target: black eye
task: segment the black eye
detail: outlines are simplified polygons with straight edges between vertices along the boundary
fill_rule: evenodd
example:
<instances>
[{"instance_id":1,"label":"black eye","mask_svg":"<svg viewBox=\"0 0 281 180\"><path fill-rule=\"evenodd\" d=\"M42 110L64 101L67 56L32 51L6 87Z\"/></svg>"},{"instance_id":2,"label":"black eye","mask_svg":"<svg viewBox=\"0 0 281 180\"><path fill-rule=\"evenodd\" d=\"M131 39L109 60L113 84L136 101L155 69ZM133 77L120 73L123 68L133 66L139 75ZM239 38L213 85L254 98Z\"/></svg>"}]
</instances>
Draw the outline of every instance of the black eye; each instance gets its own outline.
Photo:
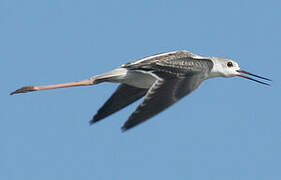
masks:
<instances>
[{"instance_id":1,"label":"black eye","mask_svg":"<svg viewBox=\"0 0 281 180\"><path fill-rule=\"evenodd\" d=\"M228 62L227 65L229 67L233 67L233 63L232 62Z\"/></svg>"}]
</instances>

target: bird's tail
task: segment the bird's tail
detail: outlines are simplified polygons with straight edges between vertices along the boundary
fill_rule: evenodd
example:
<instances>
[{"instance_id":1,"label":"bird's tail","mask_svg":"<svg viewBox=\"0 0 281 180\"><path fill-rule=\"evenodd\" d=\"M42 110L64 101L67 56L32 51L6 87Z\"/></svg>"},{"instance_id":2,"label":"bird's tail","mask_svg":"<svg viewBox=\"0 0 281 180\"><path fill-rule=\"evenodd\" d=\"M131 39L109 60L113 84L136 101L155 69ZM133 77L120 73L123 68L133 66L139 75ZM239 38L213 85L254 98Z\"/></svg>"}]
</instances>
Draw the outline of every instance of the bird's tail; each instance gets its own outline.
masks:
<instances>
[{"instance_id":1,"label":"bird's tail","mask_svg":"<svg viewBox=\"0 0 281 180\"><path fill-rule=\"evenodd\" d=\"M127 69L123 68L118 68L116 69L115 69L111 71L98 75L92 77L91 79L93 80L93 84L96 84L104 82L111 82L122 83L122 82L124 79L128 71Z\"/></svg>"}]
</instances>

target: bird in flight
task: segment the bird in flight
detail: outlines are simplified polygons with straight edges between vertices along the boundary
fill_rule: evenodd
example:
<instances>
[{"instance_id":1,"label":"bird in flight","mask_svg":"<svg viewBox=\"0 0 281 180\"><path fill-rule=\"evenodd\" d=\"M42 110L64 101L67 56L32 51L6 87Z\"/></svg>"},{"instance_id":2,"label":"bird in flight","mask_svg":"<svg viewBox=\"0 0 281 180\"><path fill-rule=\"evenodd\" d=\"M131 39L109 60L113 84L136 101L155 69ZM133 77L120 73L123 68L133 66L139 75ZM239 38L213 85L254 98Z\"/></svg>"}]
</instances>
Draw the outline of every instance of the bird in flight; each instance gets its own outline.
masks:
<instances>
[{"instance_id":1,"label":"bird in flight","mask_svg":"<svg viewBox=\"0 0 281 180\"><path fill-rule=\"evenodd\" d=\"M159 54L151 56L124 64L121 66L111 71L98 75L92 77L86 80L79 81L61 84L42 86L25 86L11 93L11 95L21 93L59 88L63 88L77 86L85 86L98 84L104 82L120 83L116 90L98 111L90 122L91 125L122 109L141 98L144 97L143 101L130 116L121 129L125 131L153 117L196 89L206 79L218 77L231 77L238 76L266 85L271 85L269 84L252 78L246 75L250 75L264 80L271 81L270 79L256 75L240 69L239 64L231 59L218 57L205 57L194 54L188 51L182 50Z\"/></svg>"}]
</instances>

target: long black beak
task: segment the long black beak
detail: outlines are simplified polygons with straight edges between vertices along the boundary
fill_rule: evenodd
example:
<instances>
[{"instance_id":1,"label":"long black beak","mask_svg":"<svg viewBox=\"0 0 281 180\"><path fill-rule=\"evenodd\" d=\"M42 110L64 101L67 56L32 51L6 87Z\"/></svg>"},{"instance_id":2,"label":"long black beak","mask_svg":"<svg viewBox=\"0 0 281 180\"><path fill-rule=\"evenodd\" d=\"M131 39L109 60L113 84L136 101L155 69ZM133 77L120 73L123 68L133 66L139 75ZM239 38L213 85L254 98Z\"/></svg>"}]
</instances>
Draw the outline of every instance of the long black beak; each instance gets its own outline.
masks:
<instances>
[{"instance_id":1,"label":"long black beak","mask_svg":"<svg viewBox=\"0 0 281 180\"><path fill-rule=\"evenodd\" d=\"M272 80L258 75L253 74L243 70L237 70L237 72L247 74L261 79L269 81L273 81ZM262 84L270 86L270 84L257 80L242 74L239 74L238 76L251 80L259 83Z\"/></svg>"}]
</instances>

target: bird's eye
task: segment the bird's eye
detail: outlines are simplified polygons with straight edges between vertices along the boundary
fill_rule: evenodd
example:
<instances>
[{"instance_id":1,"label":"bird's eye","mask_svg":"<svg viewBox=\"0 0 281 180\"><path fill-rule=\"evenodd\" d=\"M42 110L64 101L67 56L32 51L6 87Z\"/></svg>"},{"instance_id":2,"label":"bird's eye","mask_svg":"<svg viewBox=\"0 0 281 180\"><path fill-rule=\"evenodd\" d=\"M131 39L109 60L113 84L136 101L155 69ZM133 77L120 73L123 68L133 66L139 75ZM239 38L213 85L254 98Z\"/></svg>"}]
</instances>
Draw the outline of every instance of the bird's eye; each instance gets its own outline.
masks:
<instances>
[{"instance_id":1,"label":"bird's eye","mask_svg":"<svg viewBox=\"0 0 281 180\"><path fill-rule=\"evenodd\" d=\"M229 67L233 67L233 63L232 62L228 62L227 65Z\"/></svg>"}]
</instances>

